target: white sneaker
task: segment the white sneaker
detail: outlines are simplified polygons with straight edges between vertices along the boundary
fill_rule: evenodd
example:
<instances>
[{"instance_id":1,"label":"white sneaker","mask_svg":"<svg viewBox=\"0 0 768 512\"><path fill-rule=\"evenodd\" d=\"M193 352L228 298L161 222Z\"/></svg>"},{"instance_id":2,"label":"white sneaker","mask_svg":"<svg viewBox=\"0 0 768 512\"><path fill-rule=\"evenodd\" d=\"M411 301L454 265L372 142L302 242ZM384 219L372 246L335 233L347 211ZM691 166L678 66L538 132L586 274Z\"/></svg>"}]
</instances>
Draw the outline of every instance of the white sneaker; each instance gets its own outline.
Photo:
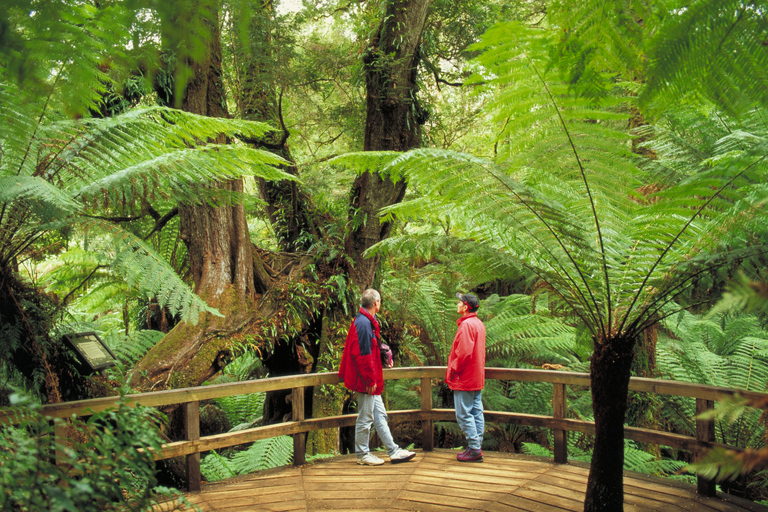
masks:
<instances>
[{"instance_id":1,"label":"white sneaker","mask_svg":"<svg viewBox=\"0 0 768 512\"><path fill-rule=\"evenodd\" d=\"M416 454L415 452L408 451L401 448L398 448L396 452L390 455L390 460L392 464L406 462L414 458Z\"/></svg>"},{"instance_id":2,"label":"white sneaker","mask_svg":"<svg viewBox=\"0 0 768 512\"><path fill-rule=\"evenodd\" d=\"M363 457L357 457L357 464L362 465L367 465L376 466L384 464L384 461L376 456L370 453L366 453Z\"/></svg>"}]
</instances>

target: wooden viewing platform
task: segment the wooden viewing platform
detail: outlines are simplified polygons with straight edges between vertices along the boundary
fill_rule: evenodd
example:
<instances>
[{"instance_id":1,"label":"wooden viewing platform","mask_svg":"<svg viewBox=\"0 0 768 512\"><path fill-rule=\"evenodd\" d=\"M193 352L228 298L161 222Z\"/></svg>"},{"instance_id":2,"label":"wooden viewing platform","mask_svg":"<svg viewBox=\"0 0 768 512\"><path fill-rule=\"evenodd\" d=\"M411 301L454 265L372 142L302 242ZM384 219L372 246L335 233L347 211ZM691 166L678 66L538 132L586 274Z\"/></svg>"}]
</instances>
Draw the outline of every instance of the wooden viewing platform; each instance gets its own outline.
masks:
<instances>
[{"instance_id":1,"label":"wooden viewing platform","mask_svg":"<svg viewBox=\"0 0 768 512\"><path fill-rule=\"evenodd\" d=\"M290 466L211 483L203 482L201 491L187 494L187 499L205 512L297 511L395 511L448 512L471 511L508 512L528 511L543 512L582 511L589 468L580 463L558 464L540 458L497 452L485 452L484 463L460 463L455 460L458 451L439 449L431 452L418 451L414 461L392 465L384 454L385 465L376 467L356 465L354 455L342 456L298 467ZM680 512L685 511L718 512L768 511L767 507L720 493L715 498L698 494L694 485L648 477L635 473L624 473L625 512ZM171 507L158 507L157 511L171 510Z\"/></svg>"},{"instance_id":2,"label":"wooden viewing platform","mask_svg":"<svg viewBox=\"0 0 768 512\"><path fill-rule=\"evenodd\" d=\"M589 374L545 370L486 368L486 379L551 383L552 416L503 411L485 411L486 422L528 426L553 430L553 461L489 451L483 464L459 464L455 459L456 451L434 449L434 421L455 421L454 410L434 408L432 387L445 375L445 367L417 367L384 370L384 380L412 379L419 384L421 399L420 410L388 410L389 422L411 421L422 424L418 457L411 463L370 468L356 465L352 455L305 466L306 434L311 431L354 426L356 414L311 418L304 417L308 387L342 385L337 373L308 374L127 395L128 404L161 407L177 404L183 409L183 439L167 443L154 453L155 460L184 457L190 499L209 511L308 510L522 510L535 511L582 510L589 468L576 463L567 465L568 432L595 433L594 423L570 416L567 405L569 387L589 388ZM639 474L625 477L625 510L668 511L686 510L721 511L757 510L768 512L768 508L716 494L715 482L699 476L696 487L676 485L674 481L649 480ZM200 436L199 403L217 398L278 390L291 390L292 418L286 422L219 434ZM216 483L202 482L200 463L202 454L281 435L292 435L294 466ZM758 401L767 398L768 394L699 384L632 377L629 384L630 391L677 396L690 401L697 414L714 409L715 402L739 396ZM628 426L624 427L624 438L691 452L694 460L714 446L740 452L744 448L716 442L714 419L696 417L694 431L685 434ZM116 396L43 406L42 413L52 419L88 415L113 408L118 400ZM58 421L54 430L59 446L67 443L66 423ZM14 410L0 409L0 425L14 422ZM58 463L61 454L57 451L51 455Z\"/></svg>"}]
</instances>

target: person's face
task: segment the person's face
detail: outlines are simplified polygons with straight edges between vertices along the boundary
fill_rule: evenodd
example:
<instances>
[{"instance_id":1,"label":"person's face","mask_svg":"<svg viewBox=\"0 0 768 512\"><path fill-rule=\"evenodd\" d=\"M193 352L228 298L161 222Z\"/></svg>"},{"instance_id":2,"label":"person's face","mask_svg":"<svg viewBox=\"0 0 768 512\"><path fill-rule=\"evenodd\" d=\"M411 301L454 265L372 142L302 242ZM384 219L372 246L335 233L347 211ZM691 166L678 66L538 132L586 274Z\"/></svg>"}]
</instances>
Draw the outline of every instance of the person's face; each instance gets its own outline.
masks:
<instances>
[{"instance_id":1,"label":"person's face","mask_svg":"<svg viewBox=\"0 0 768 512\"><path fill-rule=\"evenodd\" d=\"M468 306L460 300L457 305L457 313L461 315L462 315L468 310Z\"/></svg>"},{"instance_id":2,"label":"person's face","mask_svg":"<svg viewBox=\"0 0 768 512\"><path fill-rule=\"evenodd\" d=\"M380 311L381 307L381 300L377 300L374 304L374 314L378 313Z\"/></svg>"}]
</instances>

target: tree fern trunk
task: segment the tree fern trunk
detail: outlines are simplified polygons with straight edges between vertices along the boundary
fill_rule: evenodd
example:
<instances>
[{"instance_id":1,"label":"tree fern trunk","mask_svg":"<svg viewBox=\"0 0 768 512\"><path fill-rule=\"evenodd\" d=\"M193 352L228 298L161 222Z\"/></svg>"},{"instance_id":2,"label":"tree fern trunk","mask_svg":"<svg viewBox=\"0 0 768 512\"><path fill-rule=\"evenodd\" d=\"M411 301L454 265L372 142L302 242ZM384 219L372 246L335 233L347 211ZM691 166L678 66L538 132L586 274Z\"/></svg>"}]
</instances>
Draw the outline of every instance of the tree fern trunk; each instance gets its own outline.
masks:
<instances>
[{"instance_id":1,"label":"tree fern trunk","mask_svg":"<svg viewBox=\"0 0 768 512\"><path fill-rule=\"evenodd\" d=\"M591 376L591 388L595 426L595 445L591 463L584 506L584 512L623 511L623 478L624 444L623 432L634 340L620 337L606 339L603 343L596 343L590 366Z\"/></svg>"},{"instance_id":2,"label":"tree fern trunk","mask_svg":"<svg viewBox=\"0 0 768 512\"><path fill-rule=\"evenodd\" d=\"M405 151L420 146L420 126L425 122L425 114L418 102L416 81L421 37L425 27L431 0L388 0L379 28L372 39L364 59L367 91L367 110L364 151ZM364 259L361 254L371 246L389 236L392 223L379 223L378 212L381 208L402 201L407 185L402 181L396 183L387 177L365 173L356 179L352 187L349 214L353 229L346 243L346 252L356 264L352 271L353 277L361 288L372 286L378 264L378 258Z\"/></svg>"}]
</instances>

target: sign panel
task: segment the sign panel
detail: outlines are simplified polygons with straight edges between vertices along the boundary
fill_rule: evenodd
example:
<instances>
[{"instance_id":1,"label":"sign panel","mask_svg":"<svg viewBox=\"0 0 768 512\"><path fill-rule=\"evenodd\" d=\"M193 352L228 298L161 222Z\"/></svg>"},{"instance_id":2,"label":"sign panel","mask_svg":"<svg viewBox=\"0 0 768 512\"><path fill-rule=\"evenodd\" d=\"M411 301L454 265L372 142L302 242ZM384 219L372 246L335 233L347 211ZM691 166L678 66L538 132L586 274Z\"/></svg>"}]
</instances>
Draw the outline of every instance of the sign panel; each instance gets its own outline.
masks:
<instances>
[{"instance_id":1,"label":"sign panel","mask_svg":"<svg viewBox=\"0 0 768 512\"><path fill-rule=\"evenodd\" d=\"M64 335L64 338L74 349L80 360L85 365L86 369L93 371L99 371L117 364L117 359L95 332L86 332L84 333L75 333Z\"/></svg>"}]
</instances>

